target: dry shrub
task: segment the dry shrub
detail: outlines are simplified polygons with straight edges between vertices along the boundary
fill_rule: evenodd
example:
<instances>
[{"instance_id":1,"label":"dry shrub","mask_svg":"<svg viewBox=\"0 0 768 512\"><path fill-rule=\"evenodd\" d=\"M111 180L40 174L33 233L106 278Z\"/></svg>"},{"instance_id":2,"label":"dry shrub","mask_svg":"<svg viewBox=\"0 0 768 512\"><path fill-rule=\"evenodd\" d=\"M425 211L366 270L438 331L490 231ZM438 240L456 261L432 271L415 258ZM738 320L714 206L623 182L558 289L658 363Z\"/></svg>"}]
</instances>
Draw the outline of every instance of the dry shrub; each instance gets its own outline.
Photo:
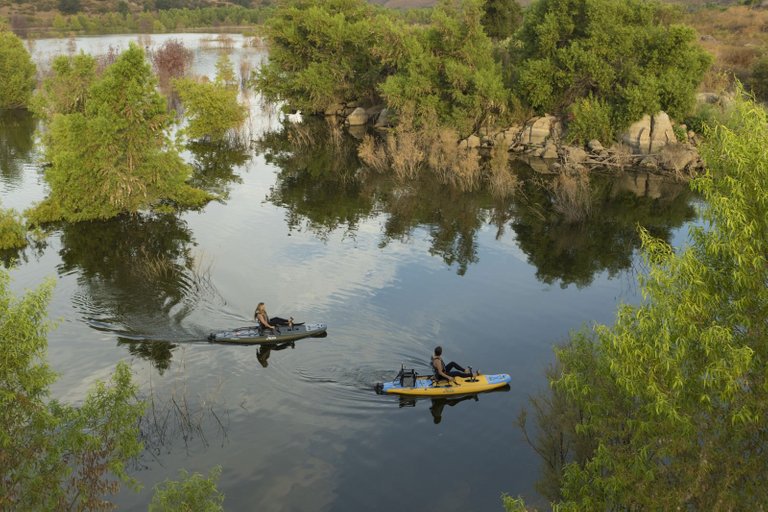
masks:
<instances>
[{"instance_id":1,"label":"dry shrub","mask_svg":"<svg viewBox=\"0 0 768 512\"><path fill-rule=\"evenodd\" d=\"M496 144L492 149L489 161L489 188L493 197L501 199L512 197L515 193L519 185L519 181L517 175L512 172L509 167L509 153L504 144Z\"/></svg>"},{"instance_id":2,"label":"dry shrub","mask_svg":"<svg viewBox=\"0 0 768 512\"><path fill-rule=\"evenodd\" d=\"M434 173L435 172L439 179L444 182L448 181L459 159L458 135L455 130L448 128L439 128L436 134L429 142L427 163Z\"/></svg>"},{"instance_id":3,"label":"dry shrub","mask_svg":"<svg viewBox=\"0 0 768 512\"><path fill-rule=\"evenodd\" d=\"M390 170L390 165L385 144L380 144L373 136L366 134L358 148L358 156L365 165L378 172L382 173Z\"/></svg>"},{"instance_id":4,"label":"dry shrub","mask_svg":"<svg viewBox=\"0 0 768 512\"><path fill-rule=\"evenodd\" d=\"M205 38L201 39L200 43L200 47L204 49L233 49L235 45L234 40L230 35L225 34L221 34L213 38Z\"/></svg>"},{"instance_id":5,"label":"dry shrub","mask_svg":"<svg viewBox=\"0 0 768 512\"><path fill-rule=\"evenodd\" d=\"M575 223L583 221L589 216L591 209L591 198L589 177L587 171L582 168L574 172L562 171L558 175L550 185L552 193L554 210L563 215L565 221L569 223Z\"/></svg>"},{"instance_id":6,"label":"dry shrub","mask_svg":"<svg viewBox=\"0 0 768 512\"><path fill-rule=\"evenodd\" d=\"M142 33L138 35L137 42L138 45L146 50L152 46L152 36L148 33Z\"/></svg>"},{"instance_id":7,"label":"dry shrub","mask_svg":"<svg viewBox=\"0 0 768 512\"><path fill-rule=\"evenodd\" d=\"M390 156L392 164L392 168L399 179L411 179L415 177L425 160L425 153L421 145L419 133L414 130L403 129L399 129L387 139L387 150Z\"/></svg>"},{"instance_id":8,"label":"dry shrub","mask_svg":"<svg viewBox=\"0 0 768 512\"><path fill-rule=\"evenodd\" d=\"M220 49L233 49L235 45L234 40L230 35L226 34L221 34L216 37L216 43Z\"/></svg>"},{"instance_id":9,"label":"dry shrub","mask_svg":"<svg viewBox=\"0 0 768 512\"><path fill-rule=\"evenodd\" d=\"M250 78L252 71L252 65L251 61L246 58L242 58L239 63L239 68L240 84L241 90L246 91L248 90L248 81Z\"/></svg>"},{"instance_id":10,"label":"dry shrub","mask_svg":"<svg viewBox=\"0 0 768 512\"><path fill-rule=\"evenodd\" d=\"M315 146L315 139L309 126L302 124L291 124L287 133L288 140L294 145L300 148L305 148Z\"/></svg>"},{"instance_id":11,"label":"dry shrub","mask_svg":"<svg viewBox=\"0 0 768 512\"><path fill-rule=\"evenodd\" d=\"M755 60L759 57L760 53L755 47L733 46L729 46L721 49L719 61L726 66L736 69L745 70L751 68Z\"/></svg>"},{"instance_id":12,"label":"dry shrub","mask_svg":"<svg viewBox=\"0 0 768 512\"><path fill-rule=\"evenodd\" d=\"M99 76L105 69L116 61L120 54L119 49L110 45L107 49L106 53L101 54L95 57L96 61L96 69Z\"/></svg>"},{"instance_id":13,"label":"dry shrub","mask_svg":"<svg viewBox=\"0 0 768 512\"><path fill-rule=\"evenodd\" d=\"M474 148L470 149L460 148L452 173L450 177L450 181L461 190L466 192L476 190L480 184L481 170L480 158L478 150Z\"/></svg>"},{"instance_id":14,"label":"dry shrub","mask_svg":"<svg viewBox=\"0 0 768 512\"><path fill-rule=\"evenodd\" d=\"M194 56L193 51L185 47L181 41L174 39L169 39L162 44L159 48L151 53L150 57L159 81L161 88L166 89L169 87L171 80L182 77L187 74L191 67Z\"/></svg>"}]
</instances>

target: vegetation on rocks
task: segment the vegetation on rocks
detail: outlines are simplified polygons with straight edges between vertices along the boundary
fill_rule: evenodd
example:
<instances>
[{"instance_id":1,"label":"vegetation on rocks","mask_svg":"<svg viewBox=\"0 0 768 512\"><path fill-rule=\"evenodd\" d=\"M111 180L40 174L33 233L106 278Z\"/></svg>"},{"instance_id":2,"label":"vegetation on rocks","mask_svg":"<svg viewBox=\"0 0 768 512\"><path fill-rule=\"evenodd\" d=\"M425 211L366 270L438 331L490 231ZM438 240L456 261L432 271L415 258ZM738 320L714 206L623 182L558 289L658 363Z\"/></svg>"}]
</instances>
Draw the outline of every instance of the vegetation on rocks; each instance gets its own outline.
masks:
<instances>
[{"instance_id":1,"label":"vegetation on rocks","mask_svg":"<svg viewBox=\"0 0 768 512\"><path fill-rule=\"evenodd\" d=\"M709 55L697 45L695 32L689 27L666 22L667 12L670 8L657 3L635 0L617 2L610 0L540 0L529 7L517 38L520 44L517 66L511 70L511 85L521 99L540 113L563 113L576 102L587 99L591 109L580 108L570 113L590 115L596 108L608 109L612 128L616 134L645 115L664 110L673 118L682 119L694 105L695 93L710 63Z\"/></svg>"}]
</instances>

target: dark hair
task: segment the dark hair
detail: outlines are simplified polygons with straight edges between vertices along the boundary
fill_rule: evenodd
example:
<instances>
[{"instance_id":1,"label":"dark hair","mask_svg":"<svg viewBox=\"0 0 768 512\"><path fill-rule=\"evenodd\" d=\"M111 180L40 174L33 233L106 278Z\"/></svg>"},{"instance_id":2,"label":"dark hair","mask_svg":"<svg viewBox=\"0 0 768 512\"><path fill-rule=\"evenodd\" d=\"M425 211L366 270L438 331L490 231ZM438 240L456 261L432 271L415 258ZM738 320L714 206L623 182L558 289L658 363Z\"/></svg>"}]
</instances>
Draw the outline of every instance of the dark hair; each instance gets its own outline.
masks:
<instances>
[{"instance_id":1,"label":"dark hair","mask_svg":"<svg viewBox=\"0 0 768 512\"><path fill-rule=\"evenodd\" d=\"M440 356L442 353L442 348L441 346L437 346L434 350L435 355Z\"/></svg>"}]
</instances>

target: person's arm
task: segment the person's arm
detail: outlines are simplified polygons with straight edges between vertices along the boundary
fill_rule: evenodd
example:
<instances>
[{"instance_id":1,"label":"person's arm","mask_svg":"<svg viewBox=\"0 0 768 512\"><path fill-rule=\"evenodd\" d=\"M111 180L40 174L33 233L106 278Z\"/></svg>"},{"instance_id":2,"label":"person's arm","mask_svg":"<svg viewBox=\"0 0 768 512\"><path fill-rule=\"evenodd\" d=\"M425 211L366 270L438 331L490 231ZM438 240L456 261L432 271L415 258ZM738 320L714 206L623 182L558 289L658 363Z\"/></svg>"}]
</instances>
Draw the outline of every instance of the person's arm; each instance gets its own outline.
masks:
<instances>
[{"instance_id":1,"label":"person's arm","mask_svg":"<svg viewBox=\"0 0 768 512\"><path fill-rule=\"evenodd\" d=\"M274 328L269 322L268 320L263 313L259 313L258 318L259 322L266 327L272 329Z\"/></svg>"},{"instance_id":2,"label":"person's arm","mask_svg":"<svg viewBox=\"0 0 768 512\"><path fill-rule=\"evenodd\" d=\"M456 381L455 378L445 373L444 368L444 366L441 359L436 359L437 362L436 367L438 374L445 379L453 383L457 382Z\"/></svg>"}]
</instances>

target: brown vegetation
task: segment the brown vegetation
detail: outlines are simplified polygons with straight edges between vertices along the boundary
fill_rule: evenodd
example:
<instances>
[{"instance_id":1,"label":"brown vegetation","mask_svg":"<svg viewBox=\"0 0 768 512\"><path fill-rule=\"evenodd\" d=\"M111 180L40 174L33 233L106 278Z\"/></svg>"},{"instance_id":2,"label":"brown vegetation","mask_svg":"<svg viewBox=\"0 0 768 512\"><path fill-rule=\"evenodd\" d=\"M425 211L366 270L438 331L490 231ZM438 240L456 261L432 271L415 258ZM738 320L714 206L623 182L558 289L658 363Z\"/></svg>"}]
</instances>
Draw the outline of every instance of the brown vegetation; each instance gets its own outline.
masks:
<instances>
[{"instance_id":1,"label":"brown vegetation","mask_svg":"<svg viewBox=\"0 0 768 512\"><path fill-rule=\"evenodd\" d=\"M150 59L153 65L159 81L160 87L164 89L168 88L172 80L185 76L191 67L194 55L192 51L184 46L181 41L174 39L168 39L158 49L151 52Z\"/></svg>"}]
</instances>

